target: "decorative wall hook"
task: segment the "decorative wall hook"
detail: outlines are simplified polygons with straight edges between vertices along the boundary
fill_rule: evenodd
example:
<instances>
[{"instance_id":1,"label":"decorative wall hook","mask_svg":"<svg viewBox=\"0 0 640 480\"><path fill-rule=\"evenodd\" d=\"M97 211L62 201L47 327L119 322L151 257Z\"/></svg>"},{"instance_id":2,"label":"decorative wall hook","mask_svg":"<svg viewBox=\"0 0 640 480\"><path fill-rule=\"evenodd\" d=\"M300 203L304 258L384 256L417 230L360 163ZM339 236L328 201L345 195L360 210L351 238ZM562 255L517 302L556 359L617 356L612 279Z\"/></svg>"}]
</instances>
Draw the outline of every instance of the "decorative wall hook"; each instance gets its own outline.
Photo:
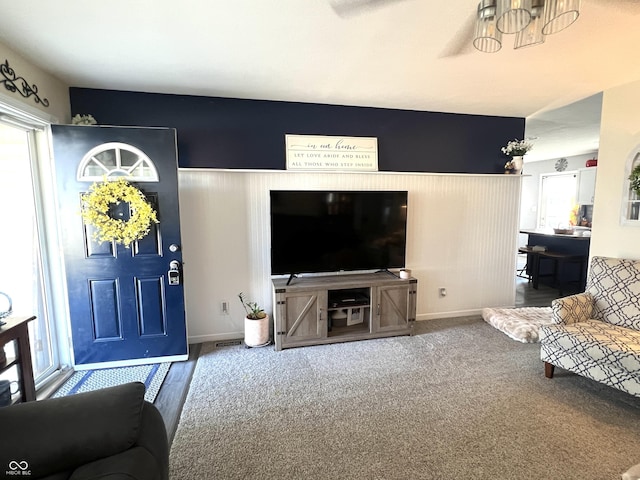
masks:
<instances>
[{"instance_id":1,"label":"decorative wall hook","mask_svg":"<svg viewBox=\"0 0 640 480\"><path fill-rule=\"evenodd\" d=\"M17 76L14 70L9 65L8 59L6 59L4 63L0 65L0 75L5 78L0 80L0 84L3 84L7 90L18 93L25 98L34 97L35 103L39 103L46 107L49 107L49 101L45 98L41 98L38 94L38 87L34 84L30 86L25 77Z\"/></svg>"}]
</instances>

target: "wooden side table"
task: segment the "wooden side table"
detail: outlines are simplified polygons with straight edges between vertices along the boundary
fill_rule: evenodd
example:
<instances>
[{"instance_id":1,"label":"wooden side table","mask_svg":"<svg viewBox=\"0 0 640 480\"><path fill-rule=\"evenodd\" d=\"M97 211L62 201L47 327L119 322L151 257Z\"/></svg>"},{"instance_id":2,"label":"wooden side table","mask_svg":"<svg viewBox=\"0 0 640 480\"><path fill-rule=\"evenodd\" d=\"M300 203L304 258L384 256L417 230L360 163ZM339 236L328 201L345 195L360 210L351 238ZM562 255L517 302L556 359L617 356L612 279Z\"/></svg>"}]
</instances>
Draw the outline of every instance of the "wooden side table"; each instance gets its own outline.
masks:
<instances>
[{"instance_id":1,"label":"wooden side table","mask_svg":"<svg viewBox=\"0 0 640 480\"><path fill-rule=\"evenodd\" d=\"M15 358L7 357L7 361L5 365L0 367L0 374L13 366L17 366L18 372L18 378L20 389L20 397L22 402L31 401L36 401L35 385L34 380L28 329L28 322L34 320L35 316L29 317L9 317L3 320L7 323L0 327L0 348L4 348L6 344L14 340L16 341L16 353Z\"/></svg>"}]
</instances>

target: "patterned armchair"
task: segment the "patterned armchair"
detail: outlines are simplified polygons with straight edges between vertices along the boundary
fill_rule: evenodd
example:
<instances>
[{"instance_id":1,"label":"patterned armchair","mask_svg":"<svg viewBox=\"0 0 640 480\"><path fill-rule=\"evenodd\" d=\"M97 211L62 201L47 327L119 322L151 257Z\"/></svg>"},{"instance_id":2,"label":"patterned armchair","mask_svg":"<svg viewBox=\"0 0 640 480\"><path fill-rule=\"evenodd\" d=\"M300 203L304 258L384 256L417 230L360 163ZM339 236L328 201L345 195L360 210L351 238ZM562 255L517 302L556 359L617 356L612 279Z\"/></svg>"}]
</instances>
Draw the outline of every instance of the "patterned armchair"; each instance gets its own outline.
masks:
<instances>
[{"instance_id":1,"label":"patterned armchair","mask_svg":"<svg viewBox=\"0 0 640 480\"><path fill-rule=\"evenodd\" d=\"M540 327L541 358L545 363L545 376L553 378L554 365L636 396L640 396L640 260L592 257L585 292L552 301L553 324Z\"/></svg>"}]
</instances>

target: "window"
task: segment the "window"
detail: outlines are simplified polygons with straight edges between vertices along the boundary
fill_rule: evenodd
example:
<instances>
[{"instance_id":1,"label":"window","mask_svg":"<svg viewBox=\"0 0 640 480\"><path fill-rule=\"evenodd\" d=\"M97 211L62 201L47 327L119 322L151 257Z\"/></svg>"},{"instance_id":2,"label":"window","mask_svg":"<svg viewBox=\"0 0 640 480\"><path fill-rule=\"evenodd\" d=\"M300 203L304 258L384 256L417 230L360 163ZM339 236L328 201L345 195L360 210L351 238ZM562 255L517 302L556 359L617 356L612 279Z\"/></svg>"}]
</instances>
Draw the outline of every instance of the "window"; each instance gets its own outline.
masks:
<instances>
[{"instance_id":1,"label":"window","mask_svg":"<svg viewBox=\"0 0 640 480\"><path fill-rule=\"evenodd\" d=\"M541 189L539 209L538 227L543 228L549 228L568 227L570 220L572 210L575 206L576 202L576 175L573 171L568 173L541 175Z\"/></svg>"},{"instance_id":2,"label":"window","mask_svg":"<svg viewBox=\"0 0 640 480\"><path fill-rule=\"evenodd\" d=\"M77 176L78 181L101 181L105 177L119 177L123 176L132 181L143 182L157 182L159 179L157 171L152 161L145 153L133 146L122 143L112 142L99 145L88 152L79 164Z\"/></svg>"},{"instance_id":3,"label":"window","mask_svg":"<svg viewBox=\"0 0 640 480\"><path fill-rule=\"evenodd\" d=\"M622 224L640 226L640 197L636 191L631 188L629 177L634 168L638 167L640 164L640 146L633 151L628 160L625 172L623 192L622 220Z\"/></svg>"}]
</instances>

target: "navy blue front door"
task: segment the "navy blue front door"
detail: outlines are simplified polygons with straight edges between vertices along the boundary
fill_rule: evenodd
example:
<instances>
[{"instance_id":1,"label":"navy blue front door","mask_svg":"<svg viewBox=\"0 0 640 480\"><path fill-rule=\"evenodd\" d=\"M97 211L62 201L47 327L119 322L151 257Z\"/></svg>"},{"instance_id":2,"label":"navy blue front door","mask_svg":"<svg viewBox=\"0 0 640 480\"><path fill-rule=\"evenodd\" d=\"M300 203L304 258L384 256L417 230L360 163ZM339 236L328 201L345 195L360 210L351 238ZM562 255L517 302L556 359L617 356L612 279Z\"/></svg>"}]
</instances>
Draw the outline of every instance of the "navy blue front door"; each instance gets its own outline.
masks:
<instances>
[{"instance_id":1,"label":"navy blue front door","mask_svg":"<svg viewBox=\"0 0 640 480\"><path fill-rule=\"evenodd\" d=\"M178 201L176 137L174 129L53 125L52 130L58 201L60 213L74 358L76 365L143 363L147 359L159 361L168 357L173 360L186 359L187 349L183 284L167 281L171 261L181 269L182 259ZM128 247L110 242L98 243L92 239L92 228L84 225L81 215L81 195L86 192L94 181L99 181L104 176L123 176L144 193L148 201L155 207L159 223L152 226L150 234Z\"/></svg>"}]
</instances>

